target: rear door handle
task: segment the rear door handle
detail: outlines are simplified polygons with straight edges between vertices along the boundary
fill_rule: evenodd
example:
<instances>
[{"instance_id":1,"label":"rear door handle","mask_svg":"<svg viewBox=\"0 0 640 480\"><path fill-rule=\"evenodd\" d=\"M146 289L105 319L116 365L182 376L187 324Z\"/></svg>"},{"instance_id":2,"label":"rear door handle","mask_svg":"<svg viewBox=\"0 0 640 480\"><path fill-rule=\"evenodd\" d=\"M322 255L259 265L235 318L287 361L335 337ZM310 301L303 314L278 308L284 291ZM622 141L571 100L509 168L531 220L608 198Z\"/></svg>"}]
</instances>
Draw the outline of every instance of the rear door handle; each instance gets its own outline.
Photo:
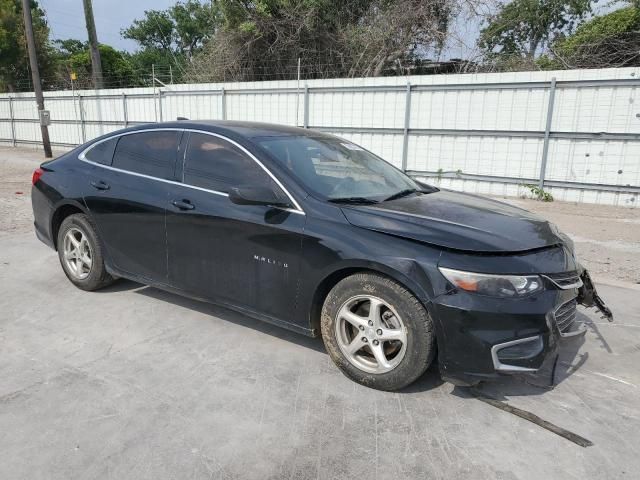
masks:
<instances>
[{"instance_id":1,"label":"rear door handle","mask_svg":"<svg viewBox=\"0 0 640 480\"><path fill-rule=\"evenodd\" d=\"M188 200L184 199L180 200L174 200L172 201L172 205L181 210L192 210L196 207Z\"/></svg>"},{"instance_id":2,"label":"rear door handle","mask_svg":"<svg viewBox=\"0 0 640 480\"><path fill-rule=\"evenodd\" d=\"M99 190L108 190L110 187L107 183L101 180L99 181L92 181L90 182L93 187Z\"/></svg>"}]
</instances>

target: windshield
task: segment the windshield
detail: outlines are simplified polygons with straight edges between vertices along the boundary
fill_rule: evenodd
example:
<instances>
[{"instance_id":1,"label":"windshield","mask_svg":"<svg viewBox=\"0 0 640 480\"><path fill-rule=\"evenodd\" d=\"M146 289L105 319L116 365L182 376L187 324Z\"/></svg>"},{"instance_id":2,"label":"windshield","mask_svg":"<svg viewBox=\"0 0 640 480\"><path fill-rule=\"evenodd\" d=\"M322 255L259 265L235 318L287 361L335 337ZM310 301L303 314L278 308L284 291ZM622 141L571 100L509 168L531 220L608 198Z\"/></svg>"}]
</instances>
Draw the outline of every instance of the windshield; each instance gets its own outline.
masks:
<instances>
[{"instance_id":1,"label":"windshield","mask_svg":"<svg viewBox=\"0 0 640 480\"><path fill-rule=\"evenodd\" d=\"M288 136L290 137L263 137L255 140L302 182L307 190L329 201L349 200L367 202L381 201L395 195L417 191L422 188L408 176L385 161L360 147L343 139L326 137Z\"/></svg>"}]
</instances>

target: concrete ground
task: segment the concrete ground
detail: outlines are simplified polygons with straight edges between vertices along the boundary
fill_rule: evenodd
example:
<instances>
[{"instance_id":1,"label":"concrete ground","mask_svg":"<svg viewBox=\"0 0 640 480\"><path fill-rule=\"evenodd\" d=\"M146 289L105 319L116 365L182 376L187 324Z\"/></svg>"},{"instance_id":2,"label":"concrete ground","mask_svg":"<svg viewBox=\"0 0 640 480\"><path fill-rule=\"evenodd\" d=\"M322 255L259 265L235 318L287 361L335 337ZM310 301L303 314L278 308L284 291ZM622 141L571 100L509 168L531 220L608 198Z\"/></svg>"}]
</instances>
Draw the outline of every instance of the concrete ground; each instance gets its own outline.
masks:
<instances>
[{"instance_id":1,"label":"concrete ground","mask_svg":"<svg viewBox=\"0 0 640 480\"><path fill-rule=\"evenodd\" d=\"M119 479L207 478L432 479L590 479L637 478L640 471L640 370L640 288L608 273L615 286L600 282L600 292L616 314L616 323L608 324L592 311L582 310L587 335L564 342L554 390L542 387L543 380L509 378L480 387L482 391L585 437L595 446L582 448L534 424L479 401L466 390L441 382L434 368L407 390L395 393L376 392L347 380L331 363L320 342L251 319L236 313L123 280L102 292L88 293L74 288L62 273L55 253L36 240L30 228L29 175L39 159L32 151L0 150L0 479L114 478ZM563 215L570 216L571 206L564 206ZM561 218L553 220L566 231Z\"/></svg>"}]
</instances>

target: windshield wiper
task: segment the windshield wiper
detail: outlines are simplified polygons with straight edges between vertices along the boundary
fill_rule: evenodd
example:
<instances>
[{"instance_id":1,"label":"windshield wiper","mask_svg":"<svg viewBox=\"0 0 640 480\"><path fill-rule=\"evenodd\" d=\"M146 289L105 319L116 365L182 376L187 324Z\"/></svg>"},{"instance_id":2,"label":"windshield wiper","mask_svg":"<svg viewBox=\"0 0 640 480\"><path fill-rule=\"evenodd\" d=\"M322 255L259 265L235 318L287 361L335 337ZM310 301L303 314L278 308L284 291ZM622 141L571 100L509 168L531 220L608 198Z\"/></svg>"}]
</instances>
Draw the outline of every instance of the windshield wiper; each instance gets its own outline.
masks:
<instances>
[{"instance_id":1,"label":"windshield wiper","mask_svg":"<svg viewBox=\"0 0 640 480\"><path fill-rule=\"evenodd\" d=\"M378 201L370 198L362 197L357 197L347 197L331 198L327 200L332 203L347 204L374 204L379 203Z\"/></svg>"},{"instance_id":2,"label":"windshield wiper","mask_svg":"<svg viewBox=\"0 0 640 480\"><path fill-rule=\"evenodd\" d=\"M413 193L422 193L420 190L416 189L406 189L398 192L384 199L383 201L389 201L398 199L409 195Z\"/></svg>"}]
</instances>

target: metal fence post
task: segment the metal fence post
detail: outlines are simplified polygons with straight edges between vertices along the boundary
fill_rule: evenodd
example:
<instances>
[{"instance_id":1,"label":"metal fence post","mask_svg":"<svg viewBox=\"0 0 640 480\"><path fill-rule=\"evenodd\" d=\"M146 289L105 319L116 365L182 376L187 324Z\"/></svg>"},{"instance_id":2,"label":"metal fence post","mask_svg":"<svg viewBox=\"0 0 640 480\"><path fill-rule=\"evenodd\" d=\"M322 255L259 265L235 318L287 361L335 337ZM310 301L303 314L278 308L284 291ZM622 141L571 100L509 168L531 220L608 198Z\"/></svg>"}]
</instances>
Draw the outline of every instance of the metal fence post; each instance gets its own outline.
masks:
<instances>
[{"instance_id":1,"label":"metal fence post","mask_svg":"<svg viewBox=\"0 0 640 480\"><path fill-rule=\"evenodd\" d=\"M550 136L550 132L552 124L554 107L556 86L556 79L554 76L551 80L548 103L547 113L542 156L539 180L539 188L543 190L548 156Z\"/></svg>"},{"instance_id":2,"label":"metal fence post","mask_svg":"<svg viewBox=\"0 0 640 480\"><path fill-rule=\"evenodd\" d=\"M159 117L159 121L162 122L163 120L163 110L162 105L163 91L159 89L158 94L158 105Z\"/></svg>"},{"instance_id":3,"label":"metal fence post","mask_svg":"<svg viewBox=\"0 0 640 480\"><path fill-rule=\"evenodd\" d=\"M404 123L403 136L402 159L402 170L407 171L408 147L409 132L410 122L411 96L411 86L408 81L406 86L405 103L405 112Z\"/></svg>"},{"instance_id":4,"label":"metal fence post","mask_svg":"<svg viewBox=\"0 0 640 480\"><path fill-rule=\"evenodd\" d=\"M155 64L152 64L152 78L151 78L153 90L153 95L152 95L154 107L154 121L158 123L158 109L156 99L156 87L155 68Z\"/></svg>"},{"instance_id":5,"label":"metal fence post","mask_svg":"<svg viewBox=\"0 0 640 480\"><path fill-rule=\"evenodd\" d=\"M9 103L10 117L11 127L12 143L14 147L17 145L16 139L15 126L15 121L13 105L13 98L9 96Z\"/></svg>"},{"instance_id":6,"label":"metal fence post","mask_svg":"<svg viewBox=\"0 0 640 480\"><path fill-rule=\"evenodd\" d=\"M309 89L308 85L305 84L304 91L304 105L303 126L305 128L309 128Z\"/></svg>"},{"instance_id":7,"label":"metal fence post","mask_svg":"<svg viewBox=\"0 0 640 480\"><path fill-rule=\"evenodd\" d=\"M79 93L78 96L78 103L79 107L80 119L82 138L82 143L86 143L86 134L85 123L83 107L82 101L82 97Z\"/></svg>"},{"instance_id":8,"label":"metal fence post","mask_svg":"<svg viewBox=\"0 0 640 480\"><path fill-rule=\"evenodd\" d=\"M126 95L123 91L122 95L122 99L123 113L124 126L127 127L128 125L128 117L127 104Z\"/></svg>"},{"instance_id":9,"label":"metal fence post","mask_svg":"<svg viewBox=\"0 0 640 480\"><path fill-rule=\"evenodd\" d=\"M221 90L221 114L222 120L226 120L227 119L226 106L226 95L224 87L222 87Z\"/></svg>"}]
</instances>

